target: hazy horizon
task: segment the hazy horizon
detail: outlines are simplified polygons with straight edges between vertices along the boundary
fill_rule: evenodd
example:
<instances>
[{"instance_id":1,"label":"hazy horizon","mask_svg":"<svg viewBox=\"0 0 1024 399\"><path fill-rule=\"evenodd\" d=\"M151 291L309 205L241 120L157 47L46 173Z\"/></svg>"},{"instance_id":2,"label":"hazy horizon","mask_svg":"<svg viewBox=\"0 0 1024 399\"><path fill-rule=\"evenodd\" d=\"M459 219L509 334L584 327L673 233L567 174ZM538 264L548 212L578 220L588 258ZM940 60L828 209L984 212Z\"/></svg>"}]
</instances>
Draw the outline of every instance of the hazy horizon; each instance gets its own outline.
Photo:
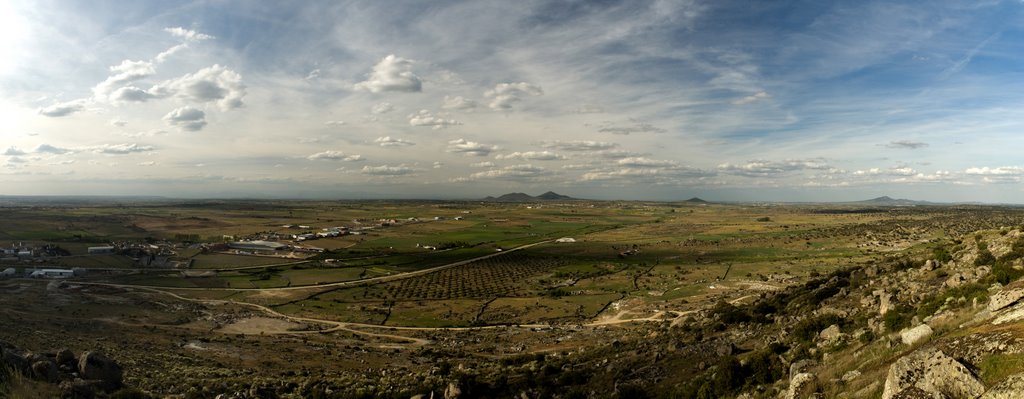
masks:
<instances>
[{"instance_id":1,"label":"hazy horizon","mask_svg":"<svg viewBox=\"0 0 1024 399\"><path fill-rule=\"evenodd\" d=\"M549 190L575 197L593 199L823 202L864 200L881 196L939 202L1019 203L1024 187L1024 135L1024 1L828 2L641 1L637 2L305 2L301 3L118 1L0 1L0 194L154 196L173 198L470 199L513 192L535 195Z\"/></svg>"}]
</instances>

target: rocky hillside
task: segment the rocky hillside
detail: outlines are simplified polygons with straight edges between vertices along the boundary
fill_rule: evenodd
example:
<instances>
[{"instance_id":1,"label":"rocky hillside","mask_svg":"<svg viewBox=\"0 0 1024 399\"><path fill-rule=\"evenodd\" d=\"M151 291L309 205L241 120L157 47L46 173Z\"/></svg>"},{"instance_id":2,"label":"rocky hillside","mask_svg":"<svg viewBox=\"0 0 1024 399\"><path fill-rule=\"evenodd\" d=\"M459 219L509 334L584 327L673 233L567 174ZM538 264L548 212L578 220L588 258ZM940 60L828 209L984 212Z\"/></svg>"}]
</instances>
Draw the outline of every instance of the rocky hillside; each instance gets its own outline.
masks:
<instances>
[{"instance_id":1,"label":"rocky hillside","mask_svg":"<svg viewBox=\"0 0 1024 399\"><path fill-rule=\"evenodd\" d=\"M148 397L123 385L123 368L114 361L99 353L90 351L76 355L69 350L63 349L53 352L36 352L28 351L0 341L0 397L43 398L57 397L66 398L84 398L107 397L109 393L122 397Z\"/></svg>"}]
</instances>

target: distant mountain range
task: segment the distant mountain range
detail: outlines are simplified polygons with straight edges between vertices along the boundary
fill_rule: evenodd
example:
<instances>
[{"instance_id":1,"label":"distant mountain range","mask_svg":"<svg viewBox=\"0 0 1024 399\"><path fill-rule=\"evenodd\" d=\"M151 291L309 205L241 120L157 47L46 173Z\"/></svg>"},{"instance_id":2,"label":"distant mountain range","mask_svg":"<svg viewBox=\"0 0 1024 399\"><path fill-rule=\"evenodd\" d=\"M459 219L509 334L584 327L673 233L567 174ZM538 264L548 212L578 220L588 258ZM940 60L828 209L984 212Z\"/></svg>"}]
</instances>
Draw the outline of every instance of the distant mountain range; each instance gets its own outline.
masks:
<instances>
[{"instance_id":1,"label":"distant mountain range","mask_svg":"<svg viewBox=\"0 0 1024 399\"><path fill-rule=\"evenodd\" d=\"M566 200L578 200L572 197L558 194L552 191L549 191L537 196L533 196L520 192L504 194L498 197L489 196L483 199L484 201L505 202L524 202L543 201Z\"/></svg>"}]
</instances>

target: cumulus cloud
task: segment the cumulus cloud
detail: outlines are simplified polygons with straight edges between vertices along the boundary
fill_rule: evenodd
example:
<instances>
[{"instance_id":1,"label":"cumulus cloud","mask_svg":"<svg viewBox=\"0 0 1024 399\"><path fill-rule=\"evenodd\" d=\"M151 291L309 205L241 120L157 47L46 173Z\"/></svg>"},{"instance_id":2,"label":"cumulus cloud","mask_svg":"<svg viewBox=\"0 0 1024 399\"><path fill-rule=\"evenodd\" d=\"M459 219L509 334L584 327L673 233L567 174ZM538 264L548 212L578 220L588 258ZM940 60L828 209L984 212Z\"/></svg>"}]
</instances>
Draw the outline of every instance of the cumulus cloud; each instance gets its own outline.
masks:
<instances>
[{"instance_id":1,"label":"cumulus cloud","mask_svg":"<svg viewBox=\"0 0 1024 399\"><path fill-rule=\"evenodd\" d=\"M678 184L693 180L715 176L714 172L675 164L668 166L632 167L595 171L583 174L580 179L584 181L616 181L632 183L642 182L656 184Z\"/></svg>"},{"instance_id":2,"label":"cumulus cloud","mask_svg":"<svg viewBox=\"0 0 1024 399\"><path fill-rule=\"evenodd\" d=\"M679 165L675 161L663 160L656 160L643 157L629 157L618 160L616 163L621 166L630 167L666 167L675 166Z\"/></svg>"},{"instance_id":3,"label":"cumulus cloud","mask_svg":"<svg viewBox=\"0 0 1024 399\"><path fill-rule=\"evenodd\" d=\"M485 162L479 162L470 164L471 167L480 168L492 168L496 166L493 162L487 161L483 161Z\"/></svg>"},{"instance_id":4,"label":"cumulus cloud","mask_svg":"<svg viewBox=\"0 0 1024 399\"><path fill-rule=\"evenodd\" d=\"M416 144L412 142L404 139L397 138L393 138L389 136L382 137L378 137L374 142L383 147L390 147L411 146Z\"/></svg>"},{"instance_id":5,"label":"cumulus cloud","mask_svg":"<svg viewBox=\"0 0 1024 399\"><path fill-rule=\"evenodd\" d=\"M901 140L897 141L892 141L884 146L891 148L904 149L917 149L926 147L930 144L922 142L917 142L905 140Z\"/></svg>"},{"instance_id":6,"label":"cumulus cloud","mask_svg":"<svg viewBox=\"0 0 1024 399\"><path fill-rule=\"evenodd\" d=\"M460 153L469 156L486 156L497 149L497 147L492 145L482 144L477 142L469 141L460 138L458 139L449 141L447 151L453 153Z\"/></svg>"},{"instance_id":7,"label":"cumulus cloud","mask_svg":"<svg viewBox=\"0 0 1024 399\"><path fill-rule=\"evenodd\" d=\"M461 96L445 96L442 103L442 108L448 110L457 110L462 111L471 110L476 108L478 104L475 100L465 98Z\"/></svg>"},{"instance_id":8,"label":"cumulus cloud","mask_svg":"<svg viewBox=\"0 0 1024 399\"><path fill-rule=\"evenodd\" d=\"M57 154L62 154L71 153L72 150L43 143L37 146L33 151L34 153Z\"/></svg>"},{"instance_id":9,"label":"cumulus cloud","mask_svg":"<svg viewBox=\"0 0 1024 399\"><path fill-rule=\"evenodd\" d=\"M739 164L723 163L718 166L719 170L725 173L740 175L750 177L757 177L776 176L799 170L826 170L831 168L823 158L814 158L813 159L776 161L758 160L753 160L743 164Z\"/></svg>"},{"instance_id":10,"label":"cumulus cloud","mask_svg":"<svg viewBox=\"0 0 1024 399\"><path fill-rule=\"evenodd\" d=\"M663 133L665 130L652 125L648 123L637 123L637 124L626 126L621 126L607 125L598 129L598 132L615 134L618 135L628 135L634 133Z\"/></svg>"},{"instance_id":11,"label":"cumulus cloud","mask_svg":"<svg viewBox=\"0 0 1024 399\"><path fill-rule=\"evenodd\" d=\"M502 160L514 159L529 160L540 160L544 161L559 160L564 160L566 157L556 153L548 151L531 151L527 152L515 152L508 154L500 154L495 156L495 159Z\"/></svg>"},{"instance_id":12,"label":"cumulus cloud","mask_svg":"<svg viewBox=\"0 0 1024 399\"><path fill-rule=\"evenodd\" d=\"M387 56L374 66L371 74L365 81L355 84L354 88L357 90L362 90L374 93L385 92L420 92L422 89L422 82L420 78L411 71L412 61L392 55Z\"/></svg>"},{"instance_id":13,"label":"cumulus cloud","mask_svg":"<svg viewBox=\"0 0 1024 399\"><path fill-rule=\"evenodd\" d=\"M766 91L761 91L754 94L737 99L732 102L732 104L737 105L744 105L756 102L771 97Z\"/></svg>"},{"instance_id":14,"label":"cumulus cloud","mask_svg":"<svg viewBox=\"0 0 1024 399\"><path fill-rule=\"evenodd\" d=\"M179 78L164 82L148 91L156 97L175 96L188 100L198 102L216 102L221 109L225 111L243 106L243 99L246 94L246 87L242 82L242 78L240 74L221 65L217 64L210 67L204 68L194 73L185 75Z\"/></svg>"},{"instance_id":15,"label":"cumulus cloud","mask_svg":"<svg viewBox=\"0 0 1024 399\"><path fill-rule=\"evenodd\" d=\"M133 86L128 86L117 89L108 96L109 100L115 103L140 102L144 102L153 99L158 98L158 96L153 94L149 91Z\"/></svg>"},{"instance_id":16,"label":"cumulus cloud","mask_svg":"<svg viewBox=\"0 0 1024 399\"><path fill-rule=\"evenodd\" d=\"M409 124L413 126L424 126L431 127L435 130L446 128L449 126L462 125L462 123L453 119L445 119L442 117L433 115L432 113L426 110L420 110L419 112L409 115Z\"/></svg>"},{"instance_id":17,"label":"cumulus cloud","mask_svg":"<svg viewBox=\"0 0 1024 399\"><path fill-rule=\"evenodd\" d=\"M518 180L534 180L548 176L554 173L542 167L529 164L522 164L509 166L503 168L473 173L469 178L474 180L479 179L495 179Z\"/></svg>"},{"instance_id":18,"label":"cumulus cloud","mask_svg":"<svg viewBox=\"0 0 1024 399\"><path fill-rule=\"evenodd\" d=\"M371 109L371 113L376 115L388 113L395 109L394 105L388 102L382 102L372 106Z\"/></svg>"},{"instance_id":19,"label":"cumulus cloud","mask_svg":"<svg viewBox=\"0 0 1024 399\"><path fill-rule=\"evenodd\" d=\"M84 110L87 100L79 99L55 104L38 110L38 114L50 117L63 117Z\"/></svg>"},{"instance_id":20,"label":"cumulus cloud","mask_svg":"<svg viewBox=\"0 0 1024 399\"><path fill-rule=\"evenodd\" d=\"M415 174L418 170L403 164L399 165L364 166L360 172L365 175L378 176L399 176Z\"/></svg>"},{"instance_id":21,"label":"cumulus cloud","mask_svg":"<svg viewBox=\"0 0 1024 399\"><path fill-rule=\"evenodd\" d=\"M3 155L8 156L19 156L26 155L26 152L17 148L12 146L13 147L9 147L4 151Z\"/></svg>"},{"instance_id":22,"label":"cumulus cloud","mask_svg":"<svg viewBox=\"0 0 1024 399\"><path fill-rule=\"evenodd\" d=\"M639 157L645 155L637 152L623 150L617 150L605 150L594 152L594 156L595 155L601 158L610 159L620 159L634 157Z\"/></svg>"},{"instance_id":23,"label":"cumulus cloud","mask_svg":"<svg viewBox=\"0 0 1024 399\"><path fill-rule=\"evenodd\" d=\"M334 127L341 126L346 124L346 122L338 120L334 120L336 121L329 121L325 122L325 125L329 127Z\"/></svg>"},{"instance_id":24,"label":"cumulus cloud","mask_svg":"<svg viewBox=\"0 0 1024 399\"><path fill-rule=\"evenodd\" d=\"M991 176L1024 175L1024 167L1018 166L1003 166L1001 167L972 167L965 170L965 173L970 175Z\"/></svg>"},{"instance_id":25,"label":"cumulus cloud","mask_svg":"<svg viewBox=\"0 0 1024 399\"><path fill-rule=\"evenodd\" d=\"M330 150L317 153L308 156L307 159L312 160L325 160L336 161L355 162L365 160L361 155L347 155L340 151Z\"/></svg>"},{"instance_id":26,"label":"cumulus cloud","mask_svg":"<svg viewBox=\"0 0 1024 399\"><path fill-rule=\"evenodd\" d=\"M104 154L121 155L153 151L156 148L146 145L140 145L136 143L124 144L107 144L98 146L90 147L93 152Z\"/></svg>"},{"instance_id":27,"label":"cumulus cloud","mask_svg":"<svg viewBox=\"0 0 1024 399\"><path fill-rule=\"evenodd\" d=\"M123 120L119 119L111 119L108 123L112 126L119 127L123 127L127 125L127 122Z\"/></svg>"},{"instance_id":28,"label":"cumulus cloud","mask_svg":"<svg viewBox=\"0 0 1024 399\"><path fill-rule=\"evenodd\" d=\"M95 97L99 100L103 100L108 99L109 95L117 89L129 83L149 77L155 74L155 68L152 62L148 61L143 61L123 60L121 64L109 68L111 75L105 80L97 85L92 89Z\"/></svg>"},{"instance_id":29,"label":"cumulus cloud","mask_svg":"<svg viewBox=\"0 0 1024 399\"><path fill-rule=\"evenodd\" d=\"M184 106L176 109L167 114L163 118L169 125L176 126L183 130L192 131L197 131L202 129L207 123L205 119L205 113L201 110L188 106Z\"/></svg>"},{"instance_id":30,"label":"cumulus cloud","mask_svg":"<svg viewBox=\"0 0 1024 399\"><path fill-rule=\"evenodd\" d=\"M617 147L617 143L594 141L549 141L541 143L541 146L545 148L558 149L564 151L593 151L608 150Z\"/></svg>"},{"instance_id":31,"label":"cumulus cloud","mask_svg":"<svg viewBox=\"0 0 1024 399\"><path fill-rule=\"evenodd\" d=\"M538 96L543 94L541 87L525 82L520 82L516 83L500 83L496 85L494 89L489 90L484 93L484 96L492 99L488 106L493 110L504 111L511 110L515 104L521 101L523 97L530 96Z\"/></svg>"},{"instance_id":32,"label":"cumulus cloud","mask_svg":"<svg viewBox=\"0 0 1024 399\"><path fill-rule=\"evenodd\" d=\"M138 166L154 166L158 164L154 161L147 161L143 162L137 163Z\"/></svg>"}]
</instances>

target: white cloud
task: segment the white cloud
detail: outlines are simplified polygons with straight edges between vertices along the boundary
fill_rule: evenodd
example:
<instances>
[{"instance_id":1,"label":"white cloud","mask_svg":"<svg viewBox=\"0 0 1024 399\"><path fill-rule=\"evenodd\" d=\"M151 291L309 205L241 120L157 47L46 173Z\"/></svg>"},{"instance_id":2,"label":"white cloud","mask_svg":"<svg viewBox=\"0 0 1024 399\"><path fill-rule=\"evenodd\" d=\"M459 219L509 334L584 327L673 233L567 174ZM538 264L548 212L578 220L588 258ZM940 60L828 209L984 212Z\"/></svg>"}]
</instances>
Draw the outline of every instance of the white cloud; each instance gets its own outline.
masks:
<instances>
[{"instance_id":1,"label":"white cloud","mask_svg":"<svg viewBox=\"0 0 1024 399\"><path fill-rule=\"evenodd\" d=\"M95 97L100 101L108 99L110 94L120 87L126 84L152 76L156 73L153 63L148 61L141 61L123 60L121 64L108 68L113 73L107 79L97 85L92 89Z\"/></svg>"},{"instance_id":2,"label":"white cloud","mask_svg":"<svg viewBox=\"0 0 1024 399\"><path fill-rule=\"evenodd\" d=\"M139 102L143 102L159 97L146 90L133 86L125 86L127 87L122 87L109 94L109 100L115 103Z\"/></svg>"},{"instance_id":3,"label":"white cloud","mask_svg":"<svg viewBox=\"0 0 1024 399\"><path fill-rule=\"evenodd\" d=\"M107 144L88 148L96 153L118 155L122 155L134 153L149 152L155 150L154 147L146 145L140 145L136 143L132 143L130 144L127 143L123 144Z\"/></svg>"},{"instance_id":4,"label":"white cloud","mask_svg":"<svg viewBox=\"0 0 1024 399\"><path fill-rule=\"evenodd\" d=\"M365 160L361 155L346 155L340 151L328 150L322 152L316 153L308 156L307 159L312 160L327 160L336 161L355 162Z\"/></svg>"},{"instance_id":5,"label":"white cloud","mask_svg":"<svg viewBox=\"0 0 1024 399\"><path fill-rule=\"evenodd\" d=\"M33 151L35 153L60 154L64 154L73 152L72 150L43 143L37 146Z\"/></svg>"},{"instance_id":6,"label":"white cloud","mask_svg":"<svg viewBox=\"0 0 1024 399\"><path fill-rule=\"evenodd\" d=\"M634 133L647 133L651 132L656 133L663 133L665 130L648 123L641 123L643 122L627 126L621 126L607 125L598 129L598 132L615 134L618 135L628 135Z\"/></svg>"},{"instance_id":7,"label":"white cloud","mask_svg":"<svg viewBox=\"0 0 1024 399\"><path fill-rule=\"evenodd\" d=\"M415 174L418 170L403 164L394 166L389 165L373 166L364 166L360 172L365 175L380 176L399 176Z\"/></svg>"},{"instance_id":8,"label":"white cloud","mask_svg":"<svg viewBox=\"0 0 1024 399\"><path fill-rule=\"evenodd\" d=\"M422 82L420 78L411 71L412 61L392 55L387 56L374 66L372 72L366 81L355 84L354 88L357 90L365 90L373 93L388 92L420 92L422 89Z\"/></svg>"},{"instance_id":9,"label":"white cloud","mask_svg":"<svg viewBox=\"0 0 1024 399\"><path fill-rule=\"evenodd\" d=\"M494 179L517 180L534 180L554 174L545 168L528 164L508 166L503 168L473 173L468 177L473 180L482 179Z\"/></svg>"},{"instance_id":10,"label":"white cloud","mask_svg":"<svg viewBox=\"0 0 1024 399\"><path fill-rule=\"evenodd\" d=\"M23 151L15 147L8 147L3 154L3 155L8 156L17 156L26 155L26 152Z\"/></svg>"},{"instance_id":11,"label":"white cloud","mask_svg":"<svg viewBox=\"0 0 1024 399\"><path fill-rule=\"evenodd\" d=\"M389 136L382 137L378 137L374 142L383 147L388 147L411 146L416 144L405 139L397 138L393 138Z\"/></svg>"},{"instance_id":12,"label":"white cloud","mask_svg":"<svg viewBox=\"0 0 1024 399\"><path fill-rule=\"evenodd\" d=\"M243 106L243 98L247 94L246 87L242 82L242 77L236 72L218 64L205 68L194 73L185 75L179 78L164 82L148 91L152 96L163 97L173 95L190 101L201 102L209 102L216 101L221 110L225 111Z\"/></svg>"},{"instance_id":13,"label":"white cloud","mask_svg":"<svg viewBox=\"0 0 1024 399\"><path fill-rule=\"evenodd\" d=\"M462 123L453 119L445 119L439 116L435 116L430 112L426 110L421 110L417 113L409 115L409 124L413 126L426 126L431 127L436 130L449 127L448 126L462 125Z\"/></svg>"},{"instance_id":14,"label":"white cloud","mask_svg":"<svg viewBox=\"0 0 1024 399\"><path fill-rule=\"evenodd\" d=\"M338 120L333 120L335 121L329 121L325 122L325 125L329 127L335 127L342 126L346 124L346 122Z\"/></svg>"},{"instance_id":15,"label":"white cloud","mask_svg":"<svg viewBox=\"0 0 1024 399\"><path fill-rule=\"evenodd\" d=\"M489 90L484 93L485 97L492 99L488 106L494 110L504 111L511 110L515 104L521 101L524 96L538 96L543 94L541 87L525 82L517 83L500 83L496 85L494 89Z\"/></svg>"},{"instance_id":16,"label":"white cloud","mask_svg":"<svg viewBox=\"0 0 1024 399\"><path fill-rule=\"evenodd\" d=\"M444 164L442 162L436 161L432 164L433 169L439 169L443 168Z\"/></svg>"},{"instance_id":17,"label":"white cloud","mask_svg":"<svg viewBox=\"0 0 1024 399\"><path fill-rule=\"evenodd\" d=\"M492 168L496 166L495 163L489 161L485 161L483 162L471 163L470 165L471 167L480 168Z\"/></svg>"},{"instance_id":18,"label":"white cloud","mask_svg":"<svg viewBox=\"0 0 1024 399\"><path fill-rule=\"evenodd\" d=\"M628 167L667 167L676 166L679 164L675 161L663 160L656 160L643 157L627 157L629 158L624 158L617 161L617 165Z\"/></svg>"},{"instance_id":19,"label":"white cloud","mask_svg":"<svg viewBox=\"0 0 1024 399\"><path fill-rule=\"evenodd\" d=\"M831 168L824 159L818 158L813 159L776 161L758 160L749 161L744 164L736 164L724 163L717 166L722 172L750 177L757 177L776 176L799 170L826 170Z\"/></svg>"},{"instance_id":20,"label":"white cloud","mask_svg":"<svg viewBox=\"0 0 1024 399\"><path fill-rule=\"evenodd\" d=\"M394 105L388 102L381 102L371 107L371 113L377 115L388 113L395 109Z\"/></svg>"},{"instance_id":21,"label":"white cloud","mask_svg":"<svg viewBox=\"0 0 1024 399\"><path fill-rule=\"evenodd\" d=\"M214 36L209 35L197 32L193 30L186 29L181 27L170 27L163 30L169 33L176 37L184 39L187 41L199 41L211 39L214 39Z\"/></svg>"},{"instance_id":22,"label":"white cloud","mask_svg":"<svg viewBox=\"0 0 1024 399\"><path fill-rule=\"evenodd\" d=\"M38 110L39 114L50 117L63 117L84 110L87 103L87 101L83 99L80 99L56 104Z\"/></svg>"},{"instance_id":23,"label":"white cloud","mask_svg":"<svg viewBox=\"0 0 1024 399\"><path fill-rule=\"evenodd\" d=\"M111 119L108 123L112 126L119 127L123 127L127 125L127 122L123 120L119 119Z\"/></svg>"},{"instance_id":24,"label":"white cloud","mask_svg":"<svg viewBox=\"0 0 1024 399\"><path fill-rule=\"evenodd\" d=\"M1002 167L972 167L965 170L965 173L970 175L987 176L1001 176L1020 175L1024 175L1024 167L1018 166L1004 166Z\"/></svg>"},{"instance_id":25,"label":"white cloud","mask_svg":"<svg viewBox=\"0 0 1024 399\"><path fill-rule=\"evenodd\" d=\"M508 154L500 154L495 156L495 159L502 160L514 159L529 160L540 160L544 161L559 160L564 160L566 157L556 153L548 151L531 151L527 152L515 152Z\"/></svg>"},{"instance_id":26,"label":"white cloud","mask_svg":"<svg viewBox=\"0 0 1024 399\"><path fill-rule=\"evenodd\" d=\"M732 104L737 105L744 105L756 102L765 99L770 98L770 95L766 91L761 91L754 94L747 96L743 97L733 101Z\"/></svg>"},{"instance_id":27,"label":"white cloud","mask_svg":"<svg viewBox=\"0 0 1024 399\"><path fill-rule=\"evenodd\" d=\"M175 109L163 117L163 118L169 125L176 126L183 130L192 131L197 131L202 129L207 123L205 119L205 113L201 110L188 106Z\"/></svg>"},{"instance_id":28,"label":"white cloud","mask_svg":"<svg viewBox=\"0 0 1024 399\"><path fill-rule=\"evenodd\" d=\"M473 156L486 156L497 149L497 146L482 144L477 142L469 141L460 138L458 139L449 141L447 151L453 153L460 153Z\"/></svg>"},{"instance_id":29,"label":"white cloud","mask_svg":"<svg viewBox=\"0 0 1024 399\"><path fill-rule=\"evenodd\" d=\"M456 110L463 111L475 109L478 105L476 101L471 99L465 98L461 96L456 96L452 97L446 95L443 100L442 109L451 110Z\"/></svg>"},{"instance_id":30,"label":"white cloud","mask_svg":"<svg viewBox=\"0 0 1024 399\"><path fill-rule=\"evenodd\" d=\"M143 162L137 163L138 166L153 166L157 165L157 162L153 161L147 161Z\"/></svg>"},{"instance_id":31,"label":"white cloud","mask_svg":"<svg viewBox=\"0 0 1024 399\"><path fill-rule=\"evenodd\" d=\"M557 149L565 151L596 151L612 149L618 146L617 143L594 141L548 141L541 144L542 147L547 148Z\"/></svg>"},{"instance_id":32,"label":"white cloud","mask_svg":"<svg viewBox=\"0 0 1024 399\"><path fill-rule=\"evenodd\" d=\"M150 137L168 134L168 132L164 130L155 129L153 130L136 132L132 133L125 133L124 136L132 138L146 137Z\"/></svg>"}]
</instances>

